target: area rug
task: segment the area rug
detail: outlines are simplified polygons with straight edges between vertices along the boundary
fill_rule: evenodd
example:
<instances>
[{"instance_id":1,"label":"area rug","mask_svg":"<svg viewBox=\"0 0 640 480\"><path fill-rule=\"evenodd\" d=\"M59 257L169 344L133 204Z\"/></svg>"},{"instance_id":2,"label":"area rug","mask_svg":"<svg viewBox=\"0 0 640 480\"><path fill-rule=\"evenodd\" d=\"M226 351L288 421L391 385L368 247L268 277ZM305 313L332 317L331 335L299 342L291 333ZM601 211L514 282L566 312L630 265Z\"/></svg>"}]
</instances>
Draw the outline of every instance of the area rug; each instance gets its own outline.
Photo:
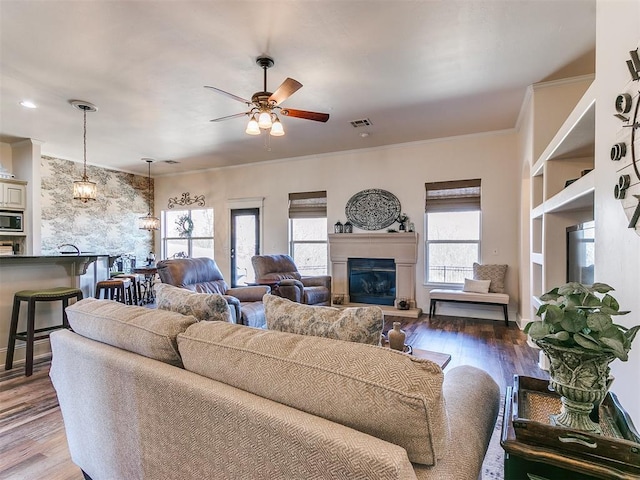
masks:
<instances>
[{"instance_id":1,"label":"area rug","mask_svg":"<svg viewBox=\"0 0 640 480\"><path fill-rule=\"evenodd\" d=\"M504 396L501 396L499 413L485 458L483 462L482 471L482 480L504 480L504 451L500 444L501 431L503 422Z\"/></svg>"}]
</instances>

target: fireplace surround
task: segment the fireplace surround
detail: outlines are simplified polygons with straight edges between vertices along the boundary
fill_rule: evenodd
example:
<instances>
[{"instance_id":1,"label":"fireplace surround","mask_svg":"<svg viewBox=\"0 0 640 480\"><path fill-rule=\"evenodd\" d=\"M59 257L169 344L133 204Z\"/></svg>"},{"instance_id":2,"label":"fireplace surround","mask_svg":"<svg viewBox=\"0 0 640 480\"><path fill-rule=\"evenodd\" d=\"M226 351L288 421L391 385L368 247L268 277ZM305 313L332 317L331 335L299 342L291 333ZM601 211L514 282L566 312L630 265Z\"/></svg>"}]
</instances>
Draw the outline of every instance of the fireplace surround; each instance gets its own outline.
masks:
<instances>
[{"instance_id":1,"label":"fireplace surround","mask_svg":"<svg viewBox=\"0 0 640 480\"><path fill-rule=\"evenodd\" d=\"M349 259L361 258L378 259L392 259L395 264L395 276L396 288L394 306L399 298L408 299L411 310L415 313L416 309L416 266L418 254L418 232L408 232L406 233L375 233L329 234L329 253L331 265L332 285L333 295L344 299L344 304L355 303L349 296L349 272L348 263Z\"/></svg>"}]
</instances>

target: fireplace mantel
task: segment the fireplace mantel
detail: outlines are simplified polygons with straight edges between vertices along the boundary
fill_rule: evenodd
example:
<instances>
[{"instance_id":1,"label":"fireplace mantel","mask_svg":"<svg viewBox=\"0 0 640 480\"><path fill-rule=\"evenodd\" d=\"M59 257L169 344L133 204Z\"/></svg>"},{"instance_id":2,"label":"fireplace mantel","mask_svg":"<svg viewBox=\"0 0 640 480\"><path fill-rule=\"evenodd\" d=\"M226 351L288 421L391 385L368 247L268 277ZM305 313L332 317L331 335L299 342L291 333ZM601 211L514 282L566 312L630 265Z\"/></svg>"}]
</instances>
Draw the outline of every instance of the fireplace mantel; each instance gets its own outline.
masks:
<instances>
[{"instance_id":1,"label":"fireplace mantel","mask_svg":"<svg viewBox=\"0 0 640 480\"><path fill-rule=\"evenodd\" d=\"M342 295L349 304L348 290L348 271L347 262L349 258L389 258L394 260L396 264L396 292L398 298L408 298L413 309L416 304L416 266L418 255L418 235L415 231L408 233L373 233L329 234L329 251L331 267L333 294Z\"/></svg>"}]
</instances>

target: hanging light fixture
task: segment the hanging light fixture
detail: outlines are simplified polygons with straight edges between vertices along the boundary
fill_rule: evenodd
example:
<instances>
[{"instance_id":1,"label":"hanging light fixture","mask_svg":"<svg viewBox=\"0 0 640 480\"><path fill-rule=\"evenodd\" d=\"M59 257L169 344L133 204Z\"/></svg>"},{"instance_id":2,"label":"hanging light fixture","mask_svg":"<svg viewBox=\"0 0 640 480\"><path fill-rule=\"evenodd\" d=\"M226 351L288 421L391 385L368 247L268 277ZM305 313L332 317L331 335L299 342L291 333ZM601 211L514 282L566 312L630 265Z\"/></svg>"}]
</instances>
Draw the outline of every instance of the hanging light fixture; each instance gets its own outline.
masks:
<instances>
[{"instance_id":1,"label":"hanging light fixture","mask_svg":"<svg viewBox=\"0 0 640 480\"><path fill-rule=\"evenodd\" d=\"M149 231L158 230L160 225L160 220L152 215L151 210L151 184L150 169L151 163L155 160L148 158L142 158L143 161L147 162L148 166L148 199L149 207L147 215L139 218L139 229L143 229Z\"/></svg>"},{"instance_id":2,"label":"hanging light fixture","mask_svg":"<svg viewBox=\"0 0 640 480\"><path fill-rule=\"evenodd\" d=\"M261 134L259 124L256 118L255 114L253 115L252 115L245 131L245 133L249 134L250 135L257 135Z\"/></svg>"},{"instance_id":3,"label":"hanging light fixture","mask_svg":"<svg viewBox=\"0 0 640 480\"><path fill-rule=\"evenodd\" d=\"M70 102L73 107L83 111L84 124L83 143L84 146L83 155L84 162L82 180L73 182L73 198L86 203L90 200L96 200L97 194L97 188L95 183L89 181L86 171L86 166L87 162L86 157L86 112L97 112L97 107L90 103L77 100L73 100Z\"/></svg>"}]
</instances>

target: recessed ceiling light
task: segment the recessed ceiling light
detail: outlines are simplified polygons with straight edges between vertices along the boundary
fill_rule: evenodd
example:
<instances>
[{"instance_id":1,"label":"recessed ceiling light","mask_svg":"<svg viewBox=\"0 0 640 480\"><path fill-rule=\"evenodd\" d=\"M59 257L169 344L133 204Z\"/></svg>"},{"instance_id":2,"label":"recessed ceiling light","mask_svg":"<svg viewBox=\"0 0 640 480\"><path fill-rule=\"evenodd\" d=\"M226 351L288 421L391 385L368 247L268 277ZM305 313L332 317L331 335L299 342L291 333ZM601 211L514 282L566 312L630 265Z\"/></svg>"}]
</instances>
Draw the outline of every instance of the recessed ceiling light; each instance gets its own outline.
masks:
<instances>
[{"instance_id":1,"label":"recessed ceiling light","mask_svg":"<svg viewBox=\"0 0 640 480\"><path fill-rule=\"evenodd\" d=\"M33 109L37 108L37 105L31 101L29 100L24 100L20 102L20 105L26 108Z\"/></svg>"}]
</instances>

